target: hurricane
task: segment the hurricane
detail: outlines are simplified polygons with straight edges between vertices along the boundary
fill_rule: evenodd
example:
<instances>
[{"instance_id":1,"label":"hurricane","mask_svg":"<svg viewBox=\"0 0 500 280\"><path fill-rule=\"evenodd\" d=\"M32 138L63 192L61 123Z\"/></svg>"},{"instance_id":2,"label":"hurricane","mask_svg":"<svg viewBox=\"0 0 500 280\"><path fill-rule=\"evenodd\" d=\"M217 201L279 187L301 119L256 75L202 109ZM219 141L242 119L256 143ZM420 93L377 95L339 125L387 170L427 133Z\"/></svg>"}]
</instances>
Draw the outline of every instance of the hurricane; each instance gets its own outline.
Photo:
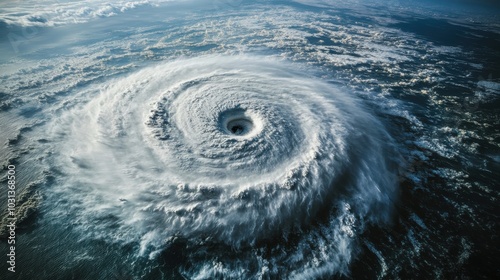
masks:
<instances>
[{"instance_id":1,"label":"hurricane","mask_svg":"<svg viewBox=\"0 0 500 280\"><path fill-rule=\"evenodd\" d=\"M500 128L500 42L498 4L488 1L474 1L288 0L281 1L253 0L197 0L63 1L0 1L0 275L6 279L411 279L499 279L498 223Z\"/></svg>"},{"instance_id":2,"label":"hurricane","mask_svg":"<svg viewBox=\"0 0 500 280\"><path fill-rule=\"evenodd\" d=\"M48 140L58 147L58 152L69 156L50 164L58 167L70 179L57 189L56 195L83 209L75 210L84 227L94 232L116 232L108 230L118 226L121 238L134 239L140 244L137 254L152 254L164 248L172 238L188 238L193 244L210 242L240 249L277 238L285 239L299 231L304 231L317 220L318 213L336 212L332 218L341 221L328 237L337 241L331 245L335 250L322 257L323 266L333 269L345 269L341 264L350 258L351 252L340 247L349 245L358 227L362 228L365 221L382 222L389 218L391 201L395 194L396 170L391 164L390 138L384 128L370 112L342 90L297 71L293 71L288 63L257 56L207 56L193 59L182 59L152 67L106 84L84 105L66 111L53 125L53 138ZM308 263L297 262L294 273L304 272ZM102 222L94 224L96 217L103 216ZM85 186L75 194L76 186Z\"/></svg>"}]
</instances>

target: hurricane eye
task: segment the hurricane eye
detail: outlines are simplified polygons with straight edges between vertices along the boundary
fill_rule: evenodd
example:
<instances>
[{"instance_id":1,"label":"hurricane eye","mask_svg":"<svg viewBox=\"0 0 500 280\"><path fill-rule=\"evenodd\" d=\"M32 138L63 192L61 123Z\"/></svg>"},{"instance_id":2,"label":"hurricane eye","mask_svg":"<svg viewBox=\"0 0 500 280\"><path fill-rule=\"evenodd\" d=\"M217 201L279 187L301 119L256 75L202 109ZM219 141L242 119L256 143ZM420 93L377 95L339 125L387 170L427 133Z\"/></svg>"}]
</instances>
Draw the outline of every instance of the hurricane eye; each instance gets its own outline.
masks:
<instances>
[{"instance_id":1,"label":"hurricane eye","mask_svg":"<svg viewBox=\"0 0 500 280\"><path fill-rule=\"evenodd\" d=\"M257 120L255 117L244 110L239 108L235 108L222 112L219 118L219 123L221 131L226 134L233 137L240 137L252 135L260 128L258 117Z\"/></svg>"},{"instance_id":2,"label":"hurricane eye","mask_svg":"<svg viewBox=\"0 0 500 280\"><path fill-rule=\"evenodd\" d=\"M240 136L248 134L253 128L253 123L250 119L246 118L238 118L229 121L226 126L227 131L231 134L233 135Z\"/></svg>"},{"instance_id":3,"label":"hurricane eye","mask_svg":"<svg viewBox=\"0 0 500 280\"><path fill-rule=\"evenodd\" d=\"M230 129L233 134L239 135L239 134L243 133L244 129L241 125L236 125L230 128Z\"/></svg>"}]
</instances>

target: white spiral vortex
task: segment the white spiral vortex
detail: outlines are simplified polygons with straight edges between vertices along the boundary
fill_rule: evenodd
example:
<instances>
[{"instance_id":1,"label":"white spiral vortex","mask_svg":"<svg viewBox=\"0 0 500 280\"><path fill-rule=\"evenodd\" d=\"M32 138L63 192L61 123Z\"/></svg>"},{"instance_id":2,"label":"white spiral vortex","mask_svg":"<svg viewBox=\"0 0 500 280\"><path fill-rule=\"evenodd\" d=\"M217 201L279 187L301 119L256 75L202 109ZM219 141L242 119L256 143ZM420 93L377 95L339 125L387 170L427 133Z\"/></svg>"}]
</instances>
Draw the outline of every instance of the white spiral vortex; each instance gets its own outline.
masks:
<instances>
[{"instance_id":1,"label":"white spiral vortex","mask_svg":"<svg viewBox=\"0 0 500 280\"><path fill-rule=\"evenodd\" d=\"M330 84L306 76L291 64L253 56L208 56L170 62L143 70L114 82L98 95L93 97L80 109L71 109L54 125L55 135L61 138L59 149L62 155L58 165L67 176L66 187L59 190L69 196L68 189L80 188L75 200L79 211L95 220L95 216L114 217L93 227L118 227L127 232L118 235L140 238L143 249L149 246L161 247L169 236L180 235L193 240L208 240L228 244L235 247L253 245L258 241L306 224L331 205L337 196L351 197L353 204L361 205L360 216L366 215L376 205L384 205L391 195L394 177L387 166L384 151L386 145L382 126L353 99ZM388 214L383 212L375 215L379 217Z\"/></svg>"}]
</instances>

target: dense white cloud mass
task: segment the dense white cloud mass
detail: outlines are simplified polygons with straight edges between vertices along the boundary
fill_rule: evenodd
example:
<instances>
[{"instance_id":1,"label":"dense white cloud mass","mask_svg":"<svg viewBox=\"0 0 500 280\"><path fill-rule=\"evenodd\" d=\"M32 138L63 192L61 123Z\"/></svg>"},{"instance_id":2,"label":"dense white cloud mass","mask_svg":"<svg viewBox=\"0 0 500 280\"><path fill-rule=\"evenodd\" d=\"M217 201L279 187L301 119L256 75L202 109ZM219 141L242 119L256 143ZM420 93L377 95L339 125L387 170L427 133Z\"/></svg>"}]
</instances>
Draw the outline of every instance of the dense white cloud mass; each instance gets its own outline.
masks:
<instances>
[{"instance_id":1,"label":"dense white cloud mass","mask_svg":"<svg viewBox=\"0 0 500 280\"><path fill-rule=\"evenodd\" d=\"M4 23L25 26L52 26L83 23L98 18L115 16L126 11L144 6L149 6L154 7L163 3L174 2L184 2L181 0L150 0L128 1L113 1L93 0L79 1L75 0L65 1L50 1L11 1L8 3L3 3L0 18Z\"/></svg>"}]
</instances>

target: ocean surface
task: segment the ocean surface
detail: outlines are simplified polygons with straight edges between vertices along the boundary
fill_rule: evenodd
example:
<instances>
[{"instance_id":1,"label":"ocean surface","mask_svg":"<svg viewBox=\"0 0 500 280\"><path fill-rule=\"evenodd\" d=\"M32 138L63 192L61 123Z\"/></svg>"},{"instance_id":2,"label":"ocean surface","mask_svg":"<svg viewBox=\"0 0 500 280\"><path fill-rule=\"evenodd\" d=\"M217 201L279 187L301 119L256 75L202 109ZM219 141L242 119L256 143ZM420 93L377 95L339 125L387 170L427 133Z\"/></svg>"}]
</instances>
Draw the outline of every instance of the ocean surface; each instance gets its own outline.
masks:
<instances>
[{"instance_id":1,"label":"ocean surface","mask_svg":"<svg viewBox=\"0 0 500 280\"><path fill-rule=\"evenodd\" d=\"M499 279L500 117L500 9L494 1L473 2L349 1L306 0L288 1L165 0L117 1L88 0L84 1L0 1L0 141L1 279ZM9 218L16 218L15 241L15 272L9 271L8 255ZM9 166L15 166L16 205L12 216L8 211Z\"/></svg>"}]
</instances>

